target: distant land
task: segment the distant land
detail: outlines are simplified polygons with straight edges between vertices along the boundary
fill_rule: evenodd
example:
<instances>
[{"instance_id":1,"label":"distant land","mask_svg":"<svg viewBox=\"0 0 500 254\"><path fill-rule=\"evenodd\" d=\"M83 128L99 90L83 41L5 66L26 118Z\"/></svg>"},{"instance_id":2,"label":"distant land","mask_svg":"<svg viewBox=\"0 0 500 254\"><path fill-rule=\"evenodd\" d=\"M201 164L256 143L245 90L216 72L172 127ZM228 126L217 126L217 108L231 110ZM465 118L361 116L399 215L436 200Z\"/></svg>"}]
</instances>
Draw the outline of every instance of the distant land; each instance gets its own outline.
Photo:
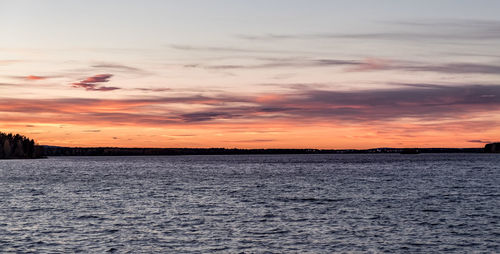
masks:
<instances>
[{"instance_id":1,"label":"distant land","mask_svg":"<svg viewBox=\"0 0 500 254\"><path fill-rule=\"evenodd\" d=\"M43 158L49 156L146 156L175 155L233 155L256 154L351 154L400 153L405 154L428 153L500 153L500 143L494 143L488 144L483 148L384 148L362 149L251 149L229 148L130 148L108 147L67 147L43 145L36 145L34 140L18 134L8 134L0 132L0 159L12 159Z\"/></svg>"},{"instance_id":2,"label":"distant land","mask_svg":"<svg viewBox=\"0 0 500 254\"><path fill-rule=\"evenodd\" d=\"M41 146L45 156L145 156L168 155L232 155L255 154L354 154L377 153L403 153L408 150L418 150L419 153L483 153L486 149L480 148L393 148L356 149L249 149L227 148L126 148L104 147L86 148L70 147L48 146Z\"/></svg>"},{"instance_id":3,"label":"distant land","mask_svg":"<svg viewBox=\"0 0 500 254\"><path fill-rule=\"evenodd\" d=\"M500 142L498 143L494 143L486 144L484 150L484 152L491 153L500 153Z\"/></svg>"}]
</instances>

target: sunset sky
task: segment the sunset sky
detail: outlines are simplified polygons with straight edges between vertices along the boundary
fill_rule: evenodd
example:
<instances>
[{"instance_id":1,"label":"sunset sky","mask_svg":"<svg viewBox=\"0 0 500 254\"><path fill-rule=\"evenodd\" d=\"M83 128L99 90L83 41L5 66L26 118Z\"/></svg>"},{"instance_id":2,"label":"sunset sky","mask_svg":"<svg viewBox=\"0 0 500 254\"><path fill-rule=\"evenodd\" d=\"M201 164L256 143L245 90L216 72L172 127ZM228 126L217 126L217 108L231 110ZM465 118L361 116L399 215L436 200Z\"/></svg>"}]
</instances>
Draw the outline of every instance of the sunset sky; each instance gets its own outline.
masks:
<instances>
[{"instance_id":1,"label":"sunset sky","mask_svg":"<svg viewBox=\"0 0 500 254\"><path fill-rule=\"evenodd\" d=\"M0 131L21 133L44 145L76 146L151 147L309 148L438 147L483 147L485 142L500 141L500 1L492 0L391 0L347 0L343 1L273 0L92 1L53 0L49 1L0 0Z\"/></svg>"}]
</instances>

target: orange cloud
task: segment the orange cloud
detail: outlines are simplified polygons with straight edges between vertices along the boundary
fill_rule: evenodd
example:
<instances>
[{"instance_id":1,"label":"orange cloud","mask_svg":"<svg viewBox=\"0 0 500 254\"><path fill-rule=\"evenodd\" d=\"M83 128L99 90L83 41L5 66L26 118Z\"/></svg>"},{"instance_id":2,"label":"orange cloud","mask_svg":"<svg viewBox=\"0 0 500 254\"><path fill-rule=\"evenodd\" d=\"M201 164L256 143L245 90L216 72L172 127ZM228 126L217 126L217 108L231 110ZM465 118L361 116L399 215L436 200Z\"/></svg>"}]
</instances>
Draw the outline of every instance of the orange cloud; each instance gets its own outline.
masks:
<instances>
[{"instance_id":1,"label":"orange cloud","mask_svg":"<svg viewBox=\"0 0 500 254\"><path fill-rule=\"evenodd\" d=\"M25 76L24 79L27 80L37 81L38 80L44 80L48 78L48 77L43 76L29 75L30 76Z\"/></svg>"},{"instance_id":2,"label":"orange cloud","mask_svg":"<svg viewBox=\"0 0 500 254\"><path fill-rule=\"evenodd\" d=\"M308 90L285 94L271 94L240 96L232 94L221 94L213 96L204 96L200 95L163 97L148 97L133 99L86 99L80 98L42 99L0 99L0 112L39 114L65 114L70 118L77 114L82 121L96 120L119 123L138 122L161 125L182 122L186 123L231 121L235 122L262 121L281 119L311 122L326 120L359 123L374 121L397 121L404 118L419 119L423 121L440 120L451 118L463 118L480 113L494 112L500 109L500 86L488 85L472 85L455 87L424 84L403 85L392 89L380 89L352 91ZM179 104L185 107L179 108Z\"/></svg>"},{"instance_id":3,"label":"orange cloud","mask_svg":"<svg viewBox=\"0 0 500 254\"><path fill-rule=\"evenodd\" d=\"M30 99L0 98L0 123L4 126L19 124L29 132L39 132L48 126L71 125L72 130L51 129L51 132L77 131L89 134L89 130L103 130L93 133L102 138L103 145L111 139L127 147L127 135L134 133L144 133L144 128L152 128L157 135L163 135L160 130L180 129L200 138L192 139L182 137L183 143L170 143L166 141L151 139L158 147L174 144L194 147L198 146L285 147L345 147L402 146L435 146L441 142L448 142L452 146L466 146L471 144L470 140L494 140L499 132L500 86L492 85L477 85L447 86L431 84L402 84L394 88L350 91L315 90L311 88L287 93L271 93L240 96L229 93L207 96L197 94L165 97L146 97L131 99L100 99L78 98ZM60 144L63 136L56 139L42 139L48 144ZM73 143L83 142L91 146L95 140L82 137ZM266 132L260 130L277 129L285 130L286 134ZM105 132L109 128L121 128L123 138L116 132ZM140 147L151 140L129 141ZM209 136L203 136L208 129L212 132ZM86 80L95 82L100 77Z\"/></svg>"},{"instance_id":4,"label":"orange cloud","mask_svg":"<svg viewBox=\"0 0 500 254\"><path fill-rule=\"evenodd\" d=\"M266 94L258 96L255 100L258 102L270 102L282 100L284 97L283 95L275 94Z\"/></svg>"}]
</instances>

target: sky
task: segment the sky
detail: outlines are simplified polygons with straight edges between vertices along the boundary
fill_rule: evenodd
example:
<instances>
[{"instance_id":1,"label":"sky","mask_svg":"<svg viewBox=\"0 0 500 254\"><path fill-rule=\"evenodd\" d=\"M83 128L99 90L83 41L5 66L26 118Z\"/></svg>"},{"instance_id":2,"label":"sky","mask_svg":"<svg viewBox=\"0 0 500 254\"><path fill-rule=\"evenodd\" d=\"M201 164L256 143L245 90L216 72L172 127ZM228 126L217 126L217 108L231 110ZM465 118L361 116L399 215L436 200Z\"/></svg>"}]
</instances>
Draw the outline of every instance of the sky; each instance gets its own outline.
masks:
<instances>
[{"instance_id":1,"label":"sky","mask_svg":"<svg viewBox=\"0 0 500 254\"><path fill-rule=\"evenodd\" d=\"M157 147L293 148L356 149L383 147L482 147L485 143L500 141L500 1L492 0L347 0L343 1L301 0L228 0L138 1L54 0L48 1L0 0L0 131L19 133L35 139L39 144L60 146Z\"/></svg>"}]
</instances>

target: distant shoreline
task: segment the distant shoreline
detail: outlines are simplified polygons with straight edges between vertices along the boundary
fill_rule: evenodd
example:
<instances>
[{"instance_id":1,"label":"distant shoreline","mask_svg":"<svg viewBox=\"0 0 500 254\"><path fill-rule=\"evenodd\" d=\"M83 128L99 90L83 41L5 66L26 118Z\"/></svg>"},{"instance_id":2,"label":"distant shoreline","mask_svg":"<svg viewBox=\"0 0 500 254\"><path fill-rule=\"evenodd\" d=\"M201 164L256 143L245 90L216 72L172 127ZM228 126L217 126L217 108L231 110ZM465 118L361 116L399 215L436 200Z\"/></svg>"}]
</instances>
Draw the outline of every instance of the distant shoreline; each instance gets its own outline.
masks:
<instances>
[{"instance_id":1,"label":"distant shoreline","mask_svg":"<svg viewBox=\"0 0 500 254\"><path fill-rule=\"evenodd\" d=\"M484 148L385 148L363 149L242 149L234 148L230 149L226 148L127 148L105 147L91 147L87 148L75 147L40 146L44 156L143 156L166 155L223 155L268 154L361 154L404 153L408 150L418 150L418 153L484 153Z\"/></svg>"}]
</instances>

